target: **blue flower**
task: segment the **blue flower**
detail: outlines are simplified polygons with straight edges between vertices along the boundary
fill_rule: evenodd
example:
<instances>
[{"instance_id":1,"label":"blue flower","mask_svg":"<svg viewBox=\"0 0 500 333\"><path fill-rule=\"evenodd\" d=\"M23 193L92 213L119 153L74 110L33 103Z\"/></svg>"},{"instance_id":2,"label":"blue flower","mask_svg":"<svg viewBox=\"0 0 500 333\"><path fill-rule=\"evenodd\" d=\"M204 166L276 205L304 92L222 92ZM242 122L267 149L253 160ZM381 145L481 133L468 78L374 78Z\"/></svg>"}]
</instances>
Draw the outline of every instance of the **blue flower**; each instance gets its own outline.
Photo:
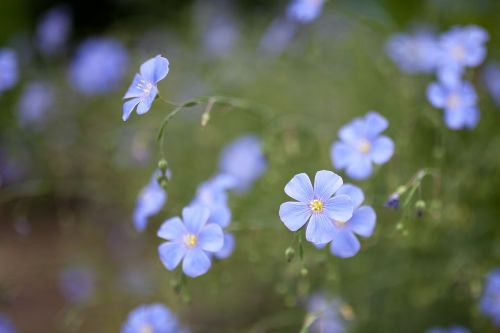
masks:
<instances>
[{"instance_id":1,"label":"blue flower","mask_svg":"<svg viewBox=\"0 0 500 333\"><path fill-rule=\"evenodd\" d=\"M481 300L480 305L481 312L491 317L494 323L498 327L500 327L500 267L490 272L486 277L486 282Z\"/></svg>"},{"instance_id":2,"label":"blue flower","mask_svg":"<svg viewBox=\"0 0 500 333\"><path fill-rule=\"evenodd\" d=\"M314 188L309 178L305 173L297 174L289 181L284 190L287 195L299 202L286 202L281 205L279 211L280 218L287 228L292 231L296 231L309 222L306 230L306 239L311 242L321 244L327 243L332 240L335 230L333 221L347 221L352 217L353 209L353 203L350 197L346 195L333 195L339 190L343 183L342 178L336 174L330 171L323 170L317 172L314 181Z\"/></svg>"},{"instance_id":3,"label":"blue flower","mask_svg":"<svg viewBox=\"0 0 500 333\"><path fill-rule=\"evenodd\" d=\"M168 308L162 304L157 303L146 305L142 305L130 312L127 319L122 328L121 333L174 333L187 332L180 327L176 318Z\"/></svg>"},{"instance_id":4,"label":"blue flower","mask_svg":"<svg viewBox=\"0 0 500 333\"><path fill-rule=\"evenodd\" d=\"M500 106L500 63L489 63L485 68L483 75L483 79L486 86L490 94L497 106Z\"/></svg>"},{"instance_id":5,"label":"blue flower","mask_svg":"<svg viewBox=\"0 0 500 333\"><path fill-rule=\"evenodd\" d=\"M135 75L133 81L123 98L130 99L123 104L123 114L122 118L125 122L129 117L135 107L137 106L136 113L140 115L149 111L158 93L157 84L158 82L166 77L169 71L169 61L160 55L157 56L148 60L141 65L140 69L140 73Z\"/></svg>"},{"instance_id":6,"label":"blue flower","mask_svg":"<svg viewBox=\"0 0 500 333\"><path fill-rule=\"evenodd\" d=\"M16 55L14 51L9 49L4 48L0 50L0 93L9 89L13 87L17 83L18 79L18 68L17 59Z\"/></svg>"},{"instance_id":7,"label":"blue flower","mask_svg":"<svg viewBox=\"0 0 500 333\"><path fill-rule=\"evenodd\" d=\"M431 329L426 331L426 333L470 333L470 331L460 326L451 326L453 327L445 328L431 328Z\"/></svg>"},{"instance_id":8,"label":"blue flower","mask_svg":"<svg viewBox=\"0 0 500 333\"><path fill-rule=\"evenodd\" d=\"M220 260L228 258L232 253L234 249L235 245L235 239L233 234L231 233L224 233L224 243L222 248L218 251L214 253L215 258L220 259Z\"/></svg>"},{"instance_id":9,"label":"blue flower","mask_svg":"<svg viewBox=\"0 0 500 333\"><path fill-rule=\"evenodd\" d=\"M18 107L18 118L21 125L26 127L31 126L39 128L43 125L47 113L54 103L54 89L50 83L41 81L36 81L27 85L23 90Z\"/></svg>"},{"instance_id":10,"label":"blue flower","mask_svg":"<svg viewBox=\"0 0 500 333\"><path fill-rule=\"evenodd\" d=\"M138 231L142 231L146 228L149 217L156 214L161 210L167 199L167 194L163 188L159 184L156 177L160 174L160 170L155 170L149 182L141 191L137 199L133 217L134 225Z\"/></svg>"},{"instance_id":11,"label":"blue flower","mask_svg":"<svg viewBox=\"0 0 500 333\"><path fill-rule=\"evenodd\" d=\"M162 262L168 270L174 270L182 260L183 264L182 268L185 274L193 278L204 274L209 270L211 263L209 254L222 250L224 241L223 232L220 226L214 223L207 223L209 219L209 210L200 206L192 206L183 208L182 214L183 220L179 217L175 217L165 221L158 231L158 236L169 241L159 246L159 254Z\"/></svg>"},{"instance_id":12,"label":"blue flower","mask_svg":"<svg viewBox=\"0 0 500 333\"><path fill-rule=\"evenodd\" d=\"M301 23L308 23L314 21L320 14L325 0L292 0L287 9L287 16L291 19L297 21Z\"/></svg>"},{"instance_id":13,"label":"blue flower","mask_svg":"<svg viewBox=\"0 0 500 333\"><path fill-rule=\"evenodd\" d=\"M254 135L244 135L235 140L224 149L221 155L219 166L220 175L221 174L227 177L232 177L234 181L234 186L231 187L240 192L249 189L253 182L262 176L267 167L267 162L262 152L262 144L260 139Z\"/></svg>"},{"instance_id":14,"label":"blue flower","mask_svg":"<svg viewBox=\"0 0 500 333\"><path fill-rule=\"evenodd\" d=\"M343 333L346 329L346 324L341 312L342 302L337 298L327 298L324 294L318 293L311 296L308 301L308 306L307 306L309 314L314 320L311 325L309 332L320 333Z\"/></svg>"},{"instance_id":15,"label":"blue flower","mask_svg":"<svg viewBox=\"0 0 500 333\"><path fill-rule=\"evenodd\" d=\"M215 223L219 225L223 228L227 227L230 223L231 219L231 212L227 203L228 198L227 197L226 189L232 187L234 183L233 178L222 175L218 175L207 181L202 183L198 186L196 194L191 204L192 205L199 205L207 208L210 212L209 223Z\"/></svg>"},{"instance_id":16,"label":"blue flower","mask_svg":"<svg viewBox=\"0 0 500 333\"><path fill-rule=\"evenodd\" d=\"M394 142L388 137L379 134L387 128L388 124L386 119L376 112L368 112L364 118L356 118L348 124L344 126L339 130L338 135L341 141L334 143L331 148L331 158L334 166L338 169L345 169L348 176L357 180L362 180L367 178L372 172L372 162L376 164L382 164L387 162L393 154L394 150Z\"/></svg>"},{"instance_id":17,"label":"blue flower","mask_svg":"<svg viewBox=\"0 0 500 333\"><path fill-rule=\"evenodd\" d=\"M280 17L275 20L271 24L264 34L260 42L259 48L267 55L272 56L277 56L282 53L289 44L293 37L297 29L297 25L292 21Z\"/></svg>"},{"instance_id":18,"label":"blue flower","mask_svg":"<svg viewBox=\"0 0 500 333\"><path fill-rule=\"evenodd\" d=\"M331 253L337 257L344 258L352 257L358 253L360 249L360 244L355 234L365 237L369 237L372 235L376 222L376 214L371 206L360 206L364 200L364 193L359 187L349 184L345 184L337 191L337 195L346 195L351 198L351 199L354 204L354 210L351 218L344 222L334 220L332 223L334 227L333 239L330 246ZM317 247L321 247L327 244L321 244Z\"/></svg>"},{"instance_id":19,"label":"blue flower","mask_svg":"<svg viewBox=\"0 0 500 333\"><path fill-rule=\"evenodd\" d=\"M84 303L93 295L95 282L95 272L84 266L72 266L63 270L60 274L60 288L62 293L69 302L76 303Z\"/></svg>"},{"instance_id":20,"label":"blue flower","mask_svg":"<svg viewBox=\"0 0 500 333\"><path fill-rule=\"evenodd\" d=\"M51 9L43 15L37 27L36 36L36 44L41 53L48 56L52 55L61 51L67 41L71 30L71 13L68 7L63 6L59 6Z\"/></svg>"},{"instance_id":21,"label":"blue flower","mask_svg":"<svg viewBox=\"0 0 500 333\"><path fill-rule=\"evenodd\" d=\"M0 313L0 333L15 333L16 331L14 326L11 320L5 315Z\"/></svg>"},{"instance_id":22,"label":"blue flower","mask_svg":"<svg viewBox=\"0 0 500 333\"><path fill-rule=\"evenodd\" d=\"M386 52L391 59L396 63L401 70L407 73L432 72L435 68L439 57L437 38L431 33L423 30L412 34L396 34L390 38L386 45Z\"/></svg>"},{"instance_id":23,"label":"blue flower","mask_svg":"<svg viewBox=\"0 0 500 333\"><path fill-rule=\"evenodd\" d=\"M455 84L447 84L434 82L429 85L427 91L427 98L432 105L437 108L444 109L444 120L447 127L451 129L458 129L467 128L471 129L475 127L479 121L480 115L476 105L477 99L476 93L472 85L466 81Z\"/></svg>"},{"instance_id":24,"label":"blue flower","mask_svg":"<svg viewBox=\"0 0 500 333\"><path fill-rule=\"evenodd\" d=\"M398 193L394 193L390 195L388 199L385 203L384 206L388 208L398 209L400 205L400 196Z\"/></svg>"},{"instance_id":25,"label":"blue flower","mask_svg":"<svg viewBox=\"0 0 500 333\"><path fill-rule=\"evenodd\" d=\"M71 85L78 91L86 95L98 95L108 93L114 91L122 79L127 70L128 64L128 57L126 51L120 42L116 40L108 38L92 38L83 42L79 47L69 69L69 80Z\"/></svg>"}]
</instances>

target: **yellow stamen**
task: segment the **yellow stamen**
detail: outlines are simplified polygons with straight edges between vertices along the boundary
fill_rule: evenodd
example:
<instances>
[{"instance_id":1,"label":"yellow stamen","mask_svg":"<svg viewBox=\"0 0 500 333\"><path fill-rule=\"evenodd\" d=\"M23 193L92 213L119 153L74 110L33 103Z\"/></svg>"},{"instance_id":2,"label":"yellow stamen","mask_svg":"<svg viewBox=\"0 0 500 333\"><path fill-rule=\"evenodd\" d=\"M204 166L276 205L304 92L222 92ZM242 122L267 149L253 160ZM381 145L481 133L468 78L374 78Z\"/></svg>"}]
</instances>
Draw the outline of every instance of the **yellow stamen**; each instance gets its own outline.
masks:
<instances>
[{"instance_id":1,"label":"yellow stamen","mask_svg":"<svg viewBox=\"0 0 500 333\"><path fill-rule=\"evenodd\" d=\"M319 200L315 199L310 202L309 205L311 209L314 213L318 213L323 211L323 202L322 202Z\"/></svg>"},{"instance_id":2,"label":"yellow stamen","mask_svg":"<svg viewBox=\"0 0 500 333\"><path fill-rule=\"evenodd\" d=\"M154 333L154 330L152 326L148 323L147 323L143 325L140 330L140 333Z\"/></svg>"},{"instance_id":3,"label":"yellow stamen","mask_svg":"<svg viewBox=\"0 0 500 333\"><path fill-rule=\"evenodd\" d=\"M184 236L183 240L186 246L190 247L188 248L193 248L197 243L197 238L195 235L191 234L188 234Z\"/></svg>"},{"instance_id":4,"label":"yellow stamen","mask_svg":"<svg viewBox=\"0 0 500 333\"><path fill-rule=\"evenodd\" d=\"M360 140L358 148L361 153L365 154L369 152L371 148L371 144L368 140L364 139Z\"/></svg>"},{"instance_id":5,"label":"yellow stamen","mask_svg":"<svg viewBox=\"0 0 500 333\"><path fill-rule=\"evenodd\" d=\"M460 106L460 96L457 94L451 94L447 99L447 101L448 107L452 108L456 108Z\"/></svg>"}]
</instances>

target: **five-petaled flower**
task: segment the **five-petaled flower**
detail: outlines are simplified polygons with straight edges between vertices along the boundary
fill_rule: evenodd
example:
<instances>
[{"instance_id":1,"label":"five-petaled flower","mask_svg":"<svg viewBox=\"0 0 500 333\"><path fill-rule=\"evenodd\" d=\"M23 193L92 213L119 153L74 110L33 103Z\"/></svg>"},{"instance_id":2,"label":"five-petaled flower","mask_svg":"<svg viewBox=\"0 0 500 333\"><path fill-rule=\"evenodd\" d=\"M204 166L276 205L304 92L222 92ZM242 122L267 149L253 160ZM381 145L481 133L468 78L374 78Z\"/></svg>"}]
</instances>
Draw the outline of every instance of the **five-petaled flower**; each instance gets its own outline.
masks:
<instances>
[{"instance_id":1,"label":"five-petaled flower","mask_svg":"<svg viewBox=\"0 0 500 333\"><path fill-rule=\"evenodd\" d=\"M333 144L331 148L331 158L334 166L338 169L345 169L348 176L357 180L362 180L367 178L372 172L372 162L376 164L382 164L387 162L391 157L394 151L394 143L389 137L380 135L388 126L388 121L376 112L368 112L364 118L356 118L348 124L344 126L339 130L338 135L341 140Z\"/></svg>"},{"instance_id":2,"label":"five-petaled flower","mask_svg":"<svg viewBox=\"0 0 500 333\"><path fill-rule=\"evenodd\" d=\"M149 111L158 93L157 84L158 82L166 77L169 71L169 61L164 57L157 55L157 56L148 60L140 66L140 73L136 74L132 83L123 98L124 99L130 99L124 103L122 119L126 121L129 117L135 107L137 106L137 114L143 114Z\"/></svg>"},{"instance_id":3,"label":"five-petaled flower","mask_svg":"<svg viewBox=\"0 0 500 333\"><path fill-rule=\"evenodd\" d=\"M183 208L182 214L183 220L178 217L171 218L164 222L158 231L158 236L169 241L159 246L159 254L162 262L168 270L174 270L183 259L183 272L190 277L196 277L205 273L209 270L211 263L209 254L221 250L223 246L224 240L222 228L217 223L208 223L210 211L206 208L201 206L192 206Z\"/></svg>"},{"instance_id":4,"label":"five-petaled flower","mask_svg":"<svg viewBox=\"0 0 500 333\"><path fill-rule=\"evenodd\" d=\"M343 184L342 178L336 174L330 171L323 170L317 172L314 181L314 188L309 178L305 173L298 174L291 179L285 187L285 193L299 202L286 202L280 205L279 216L286 227L292 231L297 231L309 221L306 231L306 239L311 242L321 244L327 243L332 240L335 233L335 229L333 221L340 221L344 222L349 220L353 213L353 203L349 196L345 195L338 195L333 196Z\"/></svg>"}]
</instances>

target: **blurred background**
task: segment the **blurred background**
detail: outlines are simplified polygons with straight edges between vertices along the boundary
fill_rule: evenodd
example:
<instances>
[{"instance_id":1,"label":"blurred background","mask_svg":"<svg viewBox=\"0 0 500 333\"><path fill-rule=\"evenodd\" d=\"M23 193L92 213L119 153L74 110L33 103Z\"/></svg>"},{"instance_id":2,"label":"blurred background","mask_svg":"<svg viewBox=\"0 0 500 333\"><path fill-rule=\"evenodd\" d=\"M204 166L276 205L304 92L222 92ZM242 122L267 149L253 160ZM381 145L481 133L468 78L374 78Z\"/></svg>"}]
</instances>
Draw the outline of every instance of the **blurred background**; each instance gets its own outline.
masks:
<instances>
[{"instance_id":1,"label":"blurred background","mask_svg":"<svg viewBox=\"0 0 500 333\"><path fill-rule=\"evenodd\" d=\"M161 302L168 306L192 332L300 332L306 312L304 305L309 295L319 291L343 299L348 332L423 332L431 326L463 325L475 332L500 332L478 310L485 274L500 264L500 154L499 111L483 80L484 64L467 74L477 90L482 121L472 131L450 131L443 126L441 111L430 107L424 92L433 76L404 74L388 57L384 48L390 35L422 27L440 34L454 25L478 24L490 33L485 64L500 61L500 2L494 0L374 1L328 0L317 18L310 22L292 22L286 15L288 1L88 0L84 1L4 0L0 1L0 48L13 49L17 56L19 77L15 85L0 94L0 312L9 316L19 332L118 332L129 311L142 303ZM395 141L396 151L390 162L376 169L368 180L355 183L364 189L367 202L378 212L375 235L362 241L362 250L352 259L339 259L306 243L304 261L308 274L304 276L299 259L288 264L283 253L293 237L278 218L278 206L288 199L282 190L292 175L333 169L329 153L340 126L375 109L391 122L386 133ZM190 202L199 184L216 173L220 152L231 141L248 132L262 136L269 167L248 192L229 197L237 246L229 258L215 262L208 274L188 281L187 292L178 295L170 285L177 273L167 271L158 259L156 231L163 220L176 215ZM170 60L170 74L158 84L162 97L177 103L201 95L230 95L260 104L280 115L275 123L258 114L228 107L215 106L208 126L199 126L203 106L186 109L168 125L164 147L172 174L167 191L169 200L141 234L133 227L132 216L139 191L148 182L162 155L155 141L160 122L173 107L157 101L148 114L121 120L122 98L141 63L159 53ZM383 207L387 197L424 167L440 170L438 179L425 178L420 195L426 203L424 214L418 214L412 205L396 211Z\"/></svg>"}]
</instances>

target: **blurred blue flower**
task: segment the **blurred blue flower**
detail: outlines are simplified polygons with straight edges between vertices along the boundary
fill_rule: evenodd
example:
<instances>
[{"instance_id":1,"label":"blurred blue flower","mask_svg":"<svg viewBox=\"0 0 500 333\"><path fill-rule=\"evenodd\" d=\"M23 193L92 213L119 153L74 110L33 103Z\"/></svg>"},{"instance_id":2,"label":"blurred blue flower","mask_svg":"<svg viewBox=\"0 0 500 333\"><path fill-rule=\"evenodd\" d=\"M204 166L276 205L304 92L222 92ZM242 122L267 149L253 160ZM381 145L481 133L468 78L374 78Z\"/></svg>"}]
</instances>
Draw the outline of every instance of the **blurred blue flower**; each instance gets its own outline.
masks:
<instances>
[{"instance_id":1,"label":"blurred blue flower","mask_svg":"<svg viewBox=\"0 0 500 333\"><path fill-rule=\"evenodd\" d=\"M128 64L128 56L126 50L119 41L109 38L90 38L80 45L70 66L68 76L70 84L78 91L86 95L98 95L108 93L114 91L122 79L127 70Z\"/></svg>"},{"instance_id":2,"label":"blurred blue flower","mask_svg":"<svg viewBox=\"0 0 500 333\"><path fill-rule=\"evenodd\" d=\"M121 333L174 333L187 332L180 328L177 319L167 307L159 303L155 303L147 305L141 305L129 313L127 320L122 327Z\"/></svg>"},{"instance_id":3,"label":"blurred blue flower","mask_svg":"<svg viewBox=\"0 0 500 333\"><path fill-rule=\"evenodd\" d=\"M486 66L483 72L483 79L486 86L490 94L497 106L500 106L500 63L491 63Z\"/></svg>"},{"instance_id":4,"label":"blurred blue flower","mask_svg":"<svg viewBox=\"0 0 500 333\"><path fill-rule=\"evenodd\" d=\"M214 17L208 25L204 26L203 45L204 49L212 56L219 57L224 57L229 55L234 48L240 36L240 32L231 18L227 15L219 15Z\"/></svg>"},{"instance_id":5,"label":"blurred blue flower","mask_svg":"<svg viewBox=\"0 0 500 333\"><path fill-rule=\"evenodd\" d=\"M387 162L393 154L394 150L394 143L389 137L380 135L388 126L388 121L376 112L368 112L364 118L356 118L348 124L344 126L339 130L338 135L341 140L333 144L331 148L331 158L334 166L338 169L345 169L348 176L357 180L362 180L367 178L372 172L372 162L376 164L382 164Z\"/></svg>"},{"instance_id":6,"label":"blurred blue flower","mask_svg":"<svg viewBox=\"0 0 500 333\"><path fill-rule=\"evenodd\" d=\"M64 297L69 301L73 303L84 303L93 295L95 282L95 273L90 269L84 266L71 266L66 268L61 272L59 277L60 283L60 289Z\"/></svg>"},{"instance_id":7,"label":"blurred blue flower","mask_svg":"<svg viewBox=\"0 0 500 333\"><path fill-rule=\"evenodd\" d=\"M155 170L148 184L141 190L137 199L136 205L133 216L134 225L138 231L142 231L146 228L149 217L156 214L161 210L167 199L167 192L159 185L157 178L160 174L160 170Z\"/></svg>"},{"instance_id":8,"label":"blurred blue flower","mask_svg":"<svg viewBox=\"0 0 500 333\"><path fill-rule=\"evenodd\" d=\"M220 174L226 177L232 177L234 182L233 186L231 188L241 192L249 189L253 182L262 176L267 167L267 162L262 151L262 144L260 138L255 135L245 135L240 137L224 148L220 158L219 168Z\"/></svg>"},{"instance_id":9,"label":"blurred blue flower","mask_svg":"<svg viewBox=\"0 0 500 333\"><path fill-rule=\"evenodd\" d=\"M480 115L476 105L477 99L476 93L472 85L466 81L455 84L447 84L434 82L429 85L427 91L427 98L432 105L437 108L444 109L444 120L447 127L451 129L458 129L467 128L471 129L475 127L479 121Z\"/></svg>"},{"instance_id":10,"label":"blurred blue flower","mask_svg":"<svg viewBox=\"0 0 500 333\"><path fill-rule=\"evenodd\" d=\"M365 237L369 237L372 235L376 222L376 214L371 206L360 206L364 200L364 193L360 188L351 184L345 184L337 191L337 195L346 195L351 198L351 199L354 204L354 210L351 218L345 222L342 222L334 220L332 222L334 229L333 239L330 246L331 253L337 257L344 258L352 257L358 253L360 249L360 244L355 234Z\"/></svg>"},{"instance_id":11,"label":"blurred blue flower","mask_svg":"<svg viewBox=\"0 0 500 333\"><path fill-rule=\"evenodd\" d=\"M394 193L390 195L388 199L385 203L384 206L388 208L391 208L398 209L400 205L400 200L399 202L400 196L398 193Z\"/></svg>"},{"instance_id":12,"label":"blurred blue flower","mask_svg":"<svg viewBox=\"0 0 500 333\"><path fill-rule=\"evenodd\" d=\"M316 333L343 333L346 329L346 324L344 319L341 314L342 302L337 298L327 298L323 293L316 293L309 298L307 306L309 314L314 320L311 325L309 332Z\"/></svg>"},{"instance_id":13,"label":"blurred blue flower","mask_svg":"<svg viewBox=\"0 0 500 333\"><path fill-rule=\"evenodd\" d=\"M309 178L304 172L295 176L286 184L284 191L288 195L299 202L286 202L281 205L279 211L280 218L287 228L293 231L297 231L309 221L306 231L306 239L313 243L322 244L327 243L332 240L336 231L332 220L339 221L347 221L352 217L353 211L353 202L349 196L336 194L343 184L342 178L336 174L330 171L323 170L316 173L313 187Z\"/></svg>"},{"instance_id":14,"label":"blurred blue flower","mask_svg":"<svg viewBox=\"0 0 500 333\"><path fill-rule=\"evenodd\" d=\"M292 0L287 9L287 17L298 22L303 23L307 23L311 22L317 18L320 14L322 10L323 5L325 1L323 0Z\"/></svg>"},{"instance_id":15,"label":"blurred blue flower","mask_svg":"<svg viewBox=\"0 0 500 333\"><path fill-rule=\"evenodd\" d=\"M266 55L277 56L282 53L289 44L293 37L297 29L297 24L294 22L280 17L273 21L262 37L259 47Z\"/></svg>"},{"instance_id":16,"label":"blurred blue flower","mask_svg":"<svg viewBox=\"0 0 500 333\"><path fill-rule=\"evenodd\" d=\"M209 254L222 250L224 241L223 232L220 226L214 223L207 223L209 219L209 210L201 206L192 206L183 208L182 214L183 220L178 217L171 218L164 222L158 231L158 236L169 241L159 246L159 254L162 262L168 270L174 270L183 259L183 270L185 274L193 278L204 274L209 270L211 263Z\"/></svg>"},{"instance_id":17,"label":"blurred blue flower","mask_svg":"<svg viewBox=\"0 0 500 333\"><path fill-rule=\"evenodd\" d=\"M13 87L17 83L18 79L18 69L17 58L15 52L10 49L4 48L0 50L0 93L9 89Z\"/></svg>"},{"instance_id":18,"label":"blurred blue flower","mask_svg":"<svg viewBox=\"0 0 500 333\"><path fill-rule=\"evenodd\" d=\"M53 106L54 100L54 91L53 87L49 82L43 81L35 81L27 85L23 90L18 106L18 121L20 125L26 127L31 126L37 128L42 127L49 109Z\"/></svg>"},{"instance_id":19,"label":"blurred blue flower","mask_svg":"<svg viewBox=\"0 0 500 333\"><path fill-rule=\"evenodd\" d=\"M385 48L388 55L398 66L403 71L407 73L431 72L435 69L439 56L437 39L435 35L427 31L422 30L411 34L397 34L392 36L388 41Z\"/></svg>"},{"instance_id":20,"label":"blurred blue flower","mask_svg":"<svg viewBox=\"0 0 500 333\"><path fill-rule=\"evenodd\" d=\"M470 333L470 331L460 326L451 326L453 327L445 328L432 328L426 331L426 333Z\"/></svg>"},{"instance_id":21,"label":"blurred blue flower","mask_svg":"<svg viewBox=\"0 0 500 333\"><path fill-rule=\"evenodd\" d=\"M491 317L496 327L500 327L500 268L497 268L488 273L486 277L486 281L482 297L480 303L480 308L482 313Z\"/></svg>"},{"instance_id":22,"label":"blurred blue flower","mask_svg":"<svg viewBox=\"0 0 500 333\"><path fill-rule=\"evenodd\" d=\"M222 248L218 251L214 253L214 256L218 259L222 260L228 258L232 253L234 249L235 245L235 239L233 234L231 233L224 233L224 243Z\"/></svg>"},{"instance_id":23,"label":"blurred blue flower","mask_svg":"<svg viewBox=\"0 0 500 333\"><path fill-rule=\"evenodd\" d=\"M215 223L219 225L223 228L227 227L230 223L231 217L231 212L227 203L228 198L225 190L233 184L233 178L222 175L219 175L199 185L195 197L190 205L199 205L207 208L210 212L209 223Z\"/></svg>"},{"instance_id":24,"label":"blurred blue flower","mask_svg":"<svg viewBox=\"0 0 500 333\"><path fill-rule=\"evenodd\" d=\"M140 73L135 75L133 81L123 98L124 99L130 99L123 104L123 114L122 118L125 122L129 117L135 107L137 106L136 113L140 115L149 111L158 93L157 84L158 82L166 77L169 71L169 61L160 55L157 56L148 60L141 65L140 69Z\"/></svg>"},{"instance_id":25,"label":"blurred blue flower","mask_svg":"<svg viewBox=\"0 0 500 333\"><path fill-rule=\"evenodd\" d=\"M0 313L0 333L15 333L16 331L12 322L6 315Z\"/></svg>"},{"instance_id":26,"label":"blurred blue flower","mask_svg":"<svg viewBox=\"0 0 500 333\"><path fill-rule=\"evenodd\" d=\"M68 7L64 6L59 6L51 9L42 16L37 27L36 36L36 44L41 53L47 56L53 55L61 51L67 42L71 29L72 20L71 17L71 13Z\"/></svg>"}]
</instances>

